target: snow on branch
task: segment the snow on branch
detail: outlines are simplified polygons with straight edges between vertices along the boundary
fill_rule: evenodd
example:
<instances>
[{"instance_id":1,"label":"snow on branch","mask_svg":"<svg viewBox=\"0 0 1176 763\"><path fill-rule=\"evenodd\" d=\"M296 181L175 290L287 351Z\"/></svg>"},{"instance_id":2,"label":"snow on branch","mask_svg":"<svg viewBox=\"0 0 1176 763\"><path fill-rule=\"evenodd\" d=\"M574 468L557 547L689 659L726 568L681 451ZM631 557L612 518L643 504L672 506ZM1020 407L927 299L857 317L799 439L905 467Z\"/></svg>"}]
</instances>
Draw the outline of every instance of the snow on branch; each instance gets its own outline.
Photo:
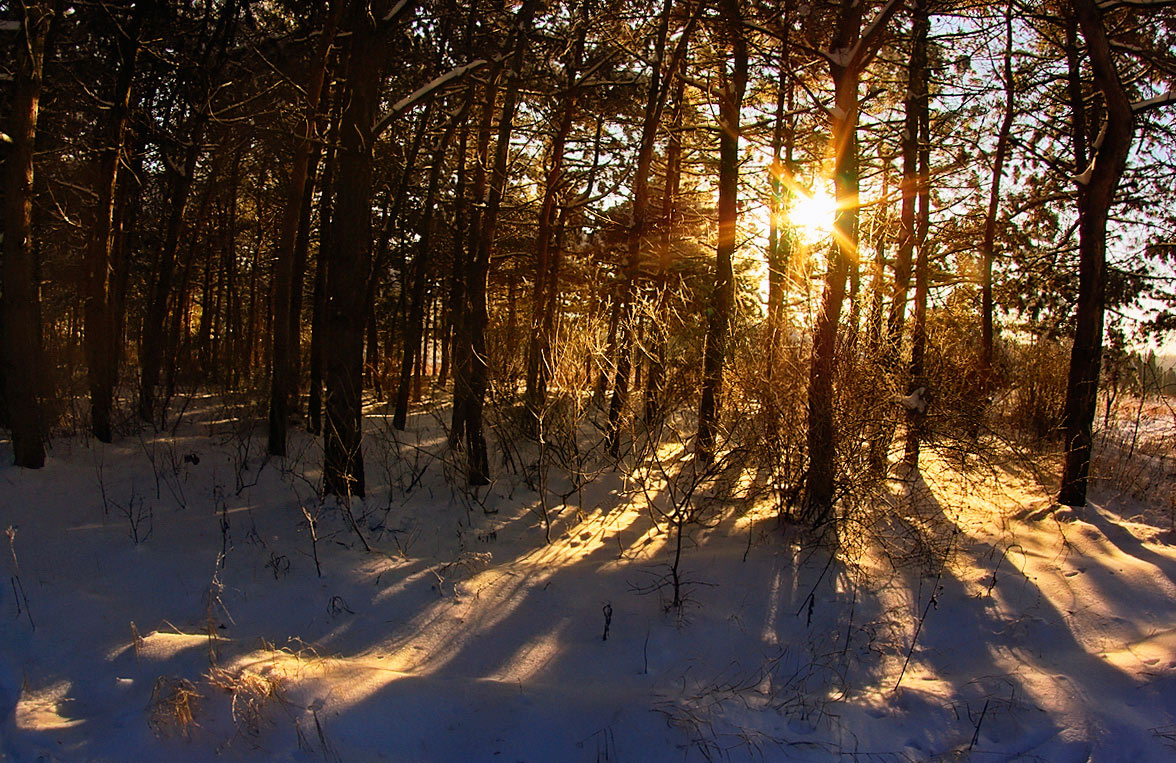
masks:
<instances>
[{"instance_id":1,"label":"snow on branch","mask_svg":"<svg viewBox=\"0 0 1176 763\"><path fill-rule=\"evenodd\" d=\"M1104 2L1097 3L1097 7L1104 13L1108 11L1123 7L1144 8L1159 8L1176 6L1176 0L1104 0Z\"/></svg>"},{"instance_id":2,"label":"snow on branch","mask_svg":"<svg viewBox=\"0 0 1176 763\"><path fill-rule=\"evenodd\" d=\"M892 17L899 9L905 5L905 0L888 0L867 27L862 32L857 42L848 52L847 62L849 66L863 67L874 54L881 42L883 32Z\"/></svg>"},{"instance_id":3,"label":"snow on branch","mask_svg":"<svg viewBox=\"0 0 1176 763\"><path fill-rule=\"evenodd\" d=\"M895 13L905 5L905 0L887 0L886 4L881 8L874 18L860 34L856 43L848 47L831 48L826 50L816 49L815 52L832 64L843 69L861 69L868 63L880 45L884 30Z\"/></svg>"},{"instance_id":4,"label":"snow on branch","mask_svg":"<svg viewBox=\"0 0 1176 763\"><path fill-rule=\"evenodd\" d=\"M450 83L483 66L489 62L485 59L478 59L457 67L435 78L393 105L390 111L378 120L373 129L373 137L377 137L401 114L409 108L447 86Z\"/></svg>"},{"instance_id":5,"label":"snow on branch","mask_svg":"<svg viewBox=\"0 0 1176 763\"><path fill-rule=\"evenodd\" d=\"M1169 90L1168 92L1155 97L1131 103L1131 109L1133 113L1138 114L1172 104L1176 103L1176 90Z\"/></svg>"},{"instance_id":6,"label":"snow on branch","mask_svg":"<svg viewBox=\"0 0 1176 763\"><path fill-rule=\"evenodd\" d=\"M400 0L383 18L381 21L382 24L388 24L395 20L397 16L409 6L411 0Z\"/></svg>"}]
</instances>

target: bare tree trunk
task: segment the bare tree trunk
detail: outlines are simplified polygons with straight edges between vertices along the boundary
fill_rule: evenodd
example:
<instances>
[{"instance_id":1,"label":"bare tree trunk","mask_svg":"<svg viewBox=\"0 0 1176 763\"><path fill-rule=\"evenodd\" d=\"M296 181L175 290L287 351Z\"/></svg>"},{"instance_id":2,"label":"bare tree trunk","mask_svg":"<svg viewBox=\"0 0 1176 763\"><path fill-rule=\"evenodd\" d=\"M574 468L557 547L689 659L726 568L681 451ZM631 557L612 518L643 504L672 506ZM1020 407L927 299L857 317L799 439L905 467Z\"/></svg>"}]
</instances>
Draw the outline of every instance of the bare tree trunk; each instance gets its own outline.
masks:
<instances>
[{"instance_id":1,"label":"bare tree trunk","mask_svg":"<svg viewBox=\"0 0 1176 763\"><path fill-rule=\"evenodd\" d=\"M1015 84L1013 79L1012 60L1013 43L1012 6L1011 1L1005 9L1005 49L1002 63L1005 92L1004 114L998 133L993 166L993 172L981 246L981 349L979 367L979 380L982 394L987 394L991 385L993 371L995 334L994 329L993 268L995 257L995 238L999 208L1001 183L1009 149L1015 102Z\"/></svg>"},{"instance_id":2,"label":"bare tree trunk","mask_svg":"<svg viewBox=\"0 0 1176 763\"><path fill-rule=\"evenodd\" d=\"M362 450L362 407L363 343L368 304L355 296L365 294L372 261L372 216L371 205L373 128L383 74L382 61L386 61L375 24L384 15L385 3L369 10L367 2L354 2L348 12L348 55L338 153L337 204L333 221L327 268L325 326L325 370L326 404L324 492L344 498L366 494Z\"/></svg>"},{"instance_id":3,"label":"bare tree trunk","mask_svg":"<svg viewBox=\"0 0 1176 763\"><path fill-rule=\"evenodd\" d=\"M423 325L434 206L449 146L459 123L465 119L470 104L468 100L463 108L451 117L434 149L421 221L417 255L414 259L412 270L411 297L405 329L393 420L393 426L399 430L405 430L411 389L413 360L419 351L423 333Z\"/></svg>"},{"instance_id":4,"label":"bare tree trunk","mask_svg":"<svg viewBox=\"0 0 1176 763\"><path fill-rule=\"evenodd\" d=\"M114 235L113 223L120 163L129 111L131 88L135 73L140 33L148 4L139 4L136 9L130 25L120 36L116 46L119 62L106 123L101 133L103 145L99 146L95 172L96 201L90 221L85 253L86 288L85 303L85 345L91 404L91 430L99 441L109 443L113 438L111 423L114 387L116 383L116 342L110 292L110 279L112 272L111 253Z\"/></svg>"},{"instance_id":5,"label":"bare tree trunk","mask_svg":"<svg viewBox=\"0 0 1176 763\"><path fill-rule=\"evenodd\" d=\"M736 247L740 114L747 81L748 52L737 0L725 0L722 9L725 36L732 51L732 71L728 74L724 66L720 72L720 149L716 277L708 317L708 326L704 342L703 373L696 445L697 458L705 466L713 461L716 431L718 423L723 368L734 295L733 257Z\"/></svg>"},{"instance_id":6,"label":"bare tree trunk","mask_svg":"<svg viewBox=\"0 0 1176 763\"><path fill-rule=\"evenodd\" d=\"M487 282L499 211L507 182L507 165L515 111L518 101L523 53L526 47L532 20L539 6L538 0L524 0L514 22L515 36L512 42L510 55L502 74L506 82L498 125L493 166L488 178L485 207L481 214L479 224L472 228L477 234L469 253L465 282L466 300L462 350L466 382L463 386L464 400L459 398L456 384L454 409L455 425L451 439L459 429L465 436L468 462L467 479L471 486L489 484L489 471L487 449L483 426L483 410L488 383L488 363L486 333L488 323ZM486 133L489 124L483 119L483 134L479 136L479 150L489 137ZM488 98L488 108L493 100Z\"/></svg>"},{"instance_id":7,"label":"bare tree trunk","mask_svg":"<svg viewBox=\"0 0 1176 763\"><path fill-rule=\"evenodd\" d=\"M164 239L158 252L156 274L143 325L140 350L140 390L138 411L141 419L149 423L154 421L156 388L159 383L165 352L165 326L168 302L172 291L176 257L184 222L184 215L200 151L205 117L200 115L190 134L190 142L186 151L182 169L169 169L170 179L169 210Z\"/></svg>"},{"instance_id":8,"label":"bare tree trunk","mask_svg":"<svg viewBox=\"0 0 1176 763\"><path fill-rule=\"evenodd\" d=\"M842 0L831 49L846 51L846 60L832 59L829 64L835 90L835 107L831 112L831 135L835 160L834 179L837 209L834 221L834 241L826 274L821 307L817 315L809 380L809 415L807 439L809 456L805 510L805 518L812 527L822 526L832 519L837 473L837 453L834 420L834 382L838 330L851 258L856 257L858 234L858 199L859 179L857 151L858 89L861 72L875 52L889 19L902 4L896 0L887 3L870 26L870 37L861 39L862 5L858 0Z\"/></svg>"},{"instance_id":9,"label":"bare tree trunk","mask_svg":"<svg viewBox=\"0 0 1176 763\"><path fill-rule=\"evenodd\" d=\"M292 348L297 321L292 319L294 302L293 288L296 277L296 258L299 229L308 180L319 107L331 45L334 39L336 26L343 5L342 0L335 0L319 41L313 65L304 92L303 114L295 141L295 149L274 261L272 316L272 345L271 382L267 449L271 455L285 456L290 397L293 377ZM301 272L296 278L301 284Z\"/></svg>"},{"instance_id":10,"label":"bare tree trunk","mask_svg":"<svg viewBox=\"0 0 1176 763\"><path fill-rule=\"evenodd\" d=\"M498 76L493 76L485 86L474 151L473 174L468 195L469 202L459 201L459 210L468 210L465 226L466 244L455 248L454 267L454 278L451 291L451 305L453 325L452 362L454 378L449 446L454 449L465 440L471 399L472 349L472 321L470 316L469 291L472 287L472 262L481 230L481 219L484 208L481 202L486 196L487 170L489 162L489 149L498 91ZM464 161L459 161L459 178L464 170ZM464 149L466 139L463 134L462 145Z\"/></svg>"},{"instance_id":11,"label":"bare tree trunk","mask_svg":"<svg viewBox=\"0 0 1176 763\"><path fill-rule=\"evenodd\" d=\"M1134 115L1114 62L1099 8L1095 0L1073 0L1073 8L1084 37L1096 88L1102 93L1106 110L1100 138L1094 148L1086 184L1079 181L1079 292L1075 338L1069 369L1063 428L1066 447L1059 502L1069 506L1085 505L1091 458L1093 422L1096 410L1101 359L1107 279L1106 246L1106 227L1110 209L1130 151L1134 128Z\"/></svg>"},{"instance_id":12,"label":"bare tree trunk","mask_svg":"<svg viewBox=\"0 0 1176 763\"><path fill-rule=\"evenodd\" d=\"M15 46L11 116L6 131L12 142L3 145L3 228L0 270L0 376L3 382L3 405L11 432L15 466L37 469L44 465L46 435L38 387L44 362L39 321L40 307L32 240L32 196L34 172L34 151L39 111L45 42L54 16L44 4L27 2L22 4L22 30Z\"/></svg>"},{"instance_id":13,"label":"bare tree trunk","mask_svg":"<svg viewBox=\"0 0 1176 763\"><path fill-rule=\"evenodd\" d=\"M334 213L333 201L335 170L341 104L340 89L336 86L330 112L327 144L323 167L319 213L319 240L312 296L311 339L309 354L309 378L307 428L309 432L319 435L322 431L322 384L325 361L325 318L327 303L326 280L328 258L333 246L331 242Z\"/></svg>"},{"instance_id":14,"label":"bare tree trunk","mask_svg":"<svg viewBox=\"0 0 1176 763\"><path fill-rule=\"evenodd\" d=\"M903 161L903 171L901 185L900 236L894 264L894 285L887 323L884 359L889 367L896 368L903 353L903 340L907 304L915 250L916 228L916 204L919 185L918 161L919 128L916 90L919 86L920 67L915 64L919 55L919 42L915 38L912 42L912 52L908 68L904 123L901 139L901 150Z\"/></svg>"}]
</instances>

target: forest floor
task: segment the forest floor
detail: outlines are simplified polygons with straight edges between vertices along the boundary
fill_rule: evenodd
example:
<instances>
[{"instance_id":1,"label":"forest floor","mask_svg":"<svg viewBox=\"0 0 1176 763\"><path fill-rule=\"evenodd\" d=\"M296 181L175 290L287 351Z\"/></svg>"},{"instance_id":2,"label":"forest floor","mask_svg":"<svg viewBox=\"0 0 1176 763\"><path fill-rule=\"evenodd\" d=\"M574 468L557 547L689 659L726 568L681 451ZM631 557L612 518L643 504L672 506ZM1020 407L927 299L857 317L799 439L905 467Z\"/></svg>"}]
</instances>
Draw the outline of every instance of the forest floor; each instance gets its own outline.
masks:
<instances>
[{"instance_id":1,"label":"forest floor","mask_svg":"<svg viewBox=\"0 0 1176 763\"><path fill-rule=\"evenodd\" d=\"M264 431L243 425L241 411L213 398L195 398L175 431L125 435L111 446L81 436L56 438L45 469L12 468L10 444L0 439L0 526L8 528L0 593L0 760L590 760L769 759L1140 761L1176 759L1176 547L1170 426L1147 429L1082 511L1056 508L1035 472L1018 459L961 468L933 450L924 453L922 472L891 486L844 526L843 553L807 547L770 507L696 496L682 539L680 607L670 607L676 535L668 520L681 494L653 476L602 469L576 491L553 481L537 492L538 471L495 464L498 481L474 494L460 489L435 411L416 414L405 433L394 433L379 410L365 422L368 496L345 509L316 497L321 455L315 439L298 433L286 460L264 458ZM670 451L662 462L685 464Z\"/></svg>"}]
</instances>

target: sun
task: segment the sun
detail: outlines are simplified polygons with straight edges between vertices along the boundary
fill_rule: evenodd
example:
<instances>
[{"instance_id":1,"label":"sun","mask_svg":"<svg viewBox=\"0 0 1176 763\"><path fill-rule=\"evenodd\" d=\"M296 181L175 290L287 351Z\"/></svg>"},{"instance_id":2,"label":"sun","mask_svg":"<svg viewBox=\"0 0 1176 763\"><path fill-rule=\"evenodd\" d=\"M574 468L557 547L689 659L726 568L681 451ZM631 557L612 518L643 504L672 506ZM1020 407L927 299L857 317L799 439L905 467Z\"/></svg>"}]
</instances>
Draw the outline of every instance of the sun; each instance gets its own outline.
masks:
<instances>
[{"instance_id":1,"label":"sun","mask_svg":"<svg viewBox=\"0 0 1176 763\"><path fill-rule=\"evenodd\" d=\"M814 244L826 238L831 233L837 206L835 200L826 193L818 192L810 194L800 191L795 198L787 216L790 224L805 243Z\"/></svg>"}]
</instances>

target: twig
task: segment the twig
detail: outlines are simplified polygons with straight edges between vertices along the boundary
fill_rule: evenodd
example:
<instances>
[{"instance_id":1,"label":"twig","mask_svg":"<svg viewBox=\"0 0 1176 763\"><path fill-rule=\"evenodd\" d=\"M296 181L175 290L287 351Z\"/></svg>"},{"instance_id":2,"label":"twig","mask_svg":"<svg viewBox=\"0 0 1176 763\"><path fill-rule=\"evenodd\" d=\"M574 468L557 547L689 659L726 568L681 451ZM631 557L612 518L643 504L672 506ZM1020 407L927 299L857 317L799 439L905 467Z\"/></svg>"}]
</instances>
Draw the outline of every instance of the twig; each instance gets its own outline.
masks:
<instances>
[{"instance_id":1,"label":"twig","mask_svg":"<svg viewBox=\"0 0 1176 763\"><path fill-rule=\"evenodd\" d=\"M974 748L978 740L982 724L989 706L990 698L986 698L986 700L982 712L975 728L974 732L967 750L970 751Z\"/></svg>"},{"instance_id":2,"label":"twig","mask_svg":"<svg viewBox=\"0 0 1176 763\"><path fill-rule=\"evenodd\" d=\"M940 582L949 557L951 553L951 546L959 529L954 529L948 545L944 555L936 579L932 594L929 599L919 620L902 668L893 691L897 692L909 663L925 620L931 607L938 604L937 598L940 588Z\"/></svg>"}]
</instances>

